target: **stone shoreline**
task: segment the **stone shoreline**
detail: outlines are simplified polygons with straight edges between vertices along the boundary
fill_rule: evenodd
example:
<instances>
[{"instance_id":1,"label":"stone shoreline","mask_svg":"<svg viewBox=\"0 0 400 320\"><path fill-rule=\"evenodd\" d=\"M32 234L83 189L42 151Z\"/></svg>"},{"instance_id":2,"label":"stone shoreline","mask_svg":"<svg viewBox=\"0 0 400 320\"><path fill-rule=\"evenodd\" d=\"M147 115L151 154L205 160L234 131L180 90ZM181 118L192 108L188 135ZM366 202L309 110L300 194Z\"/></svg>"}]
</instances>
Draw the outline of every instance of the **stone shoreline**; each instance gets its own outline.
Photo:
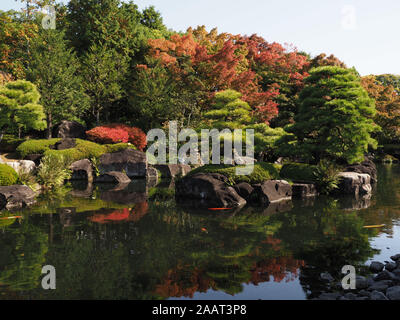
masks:
<instances>
[{"instance_id":1,"label":"stone shoreline","mask_svg":"<svg viewBox=\"0 0 400 320\"><path fill-rule=\"evenodd\" d=\"M370 264L369 269L373 274L368 276L356 276L356 289L343 290L341 282L336 284L337 292L324 292L312 300L400 300L400 254L397 254L391 257L391 261L380 262L374 261ZM320 280L325 282L329 285L334 283L335 279L328 273L322 273L320 276Z\"/></svg>"}]
</instances>

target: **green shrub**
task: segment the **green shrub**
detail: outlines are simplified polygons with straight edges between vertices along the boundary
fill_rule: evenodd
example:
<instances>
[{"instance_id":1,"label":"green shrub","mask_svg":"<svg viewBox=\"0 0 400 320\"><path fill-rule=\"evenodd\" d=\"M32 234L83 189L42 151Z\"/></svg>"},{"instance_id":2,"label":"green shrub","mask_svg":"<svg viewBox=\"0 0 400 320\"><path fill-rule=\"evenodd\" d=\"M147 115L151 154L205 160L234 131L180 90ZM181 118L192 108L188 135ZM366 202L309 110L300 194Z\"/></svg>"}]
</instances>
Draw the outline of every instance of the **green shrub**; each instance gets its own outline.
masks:
<instances>
[{"instance_id":1,"label":"green shrub","mask_svg":"<svg viewBox=\"0 0 400 320\"><path fill-rule=\"evenodd\" d=\"M25 139L21 139L13 135L4 135L0 142L0 151L7 152L11 152L15 151L18 146L25 141Z\"/></svg>"},{"instance_id":2,"label":"green shrub","mask_svg":"<svg viewBox=\"0 0 400 320\"><path fill-rule=\"evenodd\" d=\"M42 159L38 169L37 177L39 181L45 188L49 189L53 189L59 187L63 185L65 180L69 179L71 176L71 170L67 167L69 167L68 161L65 159L63 155L56 155L52 153L45 155Z\"/></svg>"},{"instance_id":3,"label":"green shrub","mask_svg":"<svg viewBox=\"0 0 400 320\"><path fill-rule=\"evenodd\" d=\"M295 182L297 181L300 182L315 182L316 180L315 172L317 168L318 167L314 165L310 165L302 163L290 163L283 165L283 166L280 172L280 177L283 179L288 179Z\"/></svg>"},{"instance_id":4,"label":"green shrub","mask_svg":"<svg viewBox=\"0 0 400 320\"><path fill-rule=\"evenodd\" d=\"M318 190L321 194L329 194L334 190L338 188L340 178L339 180L338 173L340 172L340 168L334 164L327 161L321 160L316 169L314 173L315 178L316 182L316 186Z\"/></svg>"},{"instance_id":5,"label":"green shrub","mask_svg":"<svg viewBox=\"0 0 400 320\"><path fill-rule=\"evenodd\" d=\"M19 179L17 172L11 167L7 165L3 164L0 164L0 186L7 186L14 185L18 183Z\"/></svg>"},{"instance_id":6,"label":"green shrub","mask_svg":"<svg viewBox=\"0 0 400 320\"><path fill-rule=\"evenodd\" d=\"M50 150L50 147L60 140L59 138L55 138L53 139L42 139L38 140L32 139L33 140L28 140L19 145L16 150L19 156L19 157L23 158L28 155L31 154L43 154L48 150Z\"/></svg>"},{"instance_id":7,"label":"green shrub","mask_svg":"<svg viewBox=\"0 0 400 320\"><path fill-rule=\"evenodd\" d=\"M57 156L63 156L65 160L70 163L83 159L98 158L105 153L112 153L124 150L128 148L136 149L134 146L127 143L123 143L111 145L102 145L86 140L76 139L76 146L73 148L62 150L54 150L49 148L61 139L57 138L56 139L30 140L23 142L17 149L18 155L22 158L30 154L42 154L46 155L51 154Z\"/></svg>"},{"instance_id":8,"label":"green shrub","mask_svg":"<svg viewBox=\"0 0 400 320\"><path fill-rule=\"evenodd\" d=\"M245 166L214 165L212 164L203 166L195 169L190 172L189 175L192 175L196 173L219 173L225 176L229 179L230 184L236 184L242 182L246 182L252 184L260 183L267 180L274 180L279 178L279 173L280 165L273 164L264 162L259 162L254 164L254 168L253 172L249 175L236 175L236 168Z\"/></svg>"}]
</instances>

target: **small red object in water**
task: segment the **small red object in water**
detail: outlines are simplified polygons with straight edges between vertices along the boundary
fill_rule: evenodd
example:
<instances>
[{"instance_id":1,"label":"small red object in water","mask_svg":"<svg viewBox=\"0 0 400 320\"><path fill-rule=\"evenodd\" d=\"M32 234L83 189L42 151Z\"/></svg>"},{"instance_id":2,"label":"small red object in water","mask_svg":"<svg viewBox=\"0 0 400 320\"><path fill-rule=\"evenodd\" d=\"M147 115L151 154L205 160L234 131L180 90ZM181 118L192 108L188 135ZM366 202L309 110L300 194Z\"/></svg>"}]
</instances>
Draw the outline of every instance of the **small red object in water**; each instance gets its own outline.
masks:
<instances>
[{"instance_id":1,"label":"small red object in water","mask_svg":"<svg viewBox=\"0 0 400 320\"><path fill-rule=\"evenodd\" d=\"M208 232L206 228L201 228L201 231L209 233Z\"/></svg>"},{"instance_id":2,"label":"small red object in water","mask_svg":"<svg viewBox=\"0 0 400 320\"><path fill-rule=\"evenodd\" d=\"M208 208L208 210L213 211L219 211L226 210L230 210L233 208Z\"/></svg>"}]
</instances>

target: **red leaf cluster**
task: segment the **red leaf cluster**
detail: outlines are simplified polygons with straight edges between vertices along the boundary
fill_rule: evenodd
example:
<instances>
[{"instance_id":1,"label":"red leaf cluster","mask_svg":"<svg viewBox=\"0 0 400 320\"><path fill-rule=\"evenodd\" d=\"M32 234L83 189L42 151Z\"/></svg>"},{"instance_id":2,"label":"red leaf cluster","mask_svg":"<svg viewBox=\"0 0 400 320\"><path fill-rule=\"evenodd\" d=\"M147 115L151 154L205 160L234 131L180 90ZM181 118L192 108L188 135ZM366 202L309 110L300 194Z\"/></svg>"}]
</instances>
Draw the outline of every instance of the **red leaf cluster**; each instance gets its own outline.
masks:
<instances>
[{"instance_id":1,"label":"red leaf cluster","mask_svg":"<svg viewBox=\"0 0 400 320\"><path fill-rule=\"evenodd\" d=\"M142 151L146 147L147 143L147 138L145 133L141 129L121 124L108 124L110 125L100 126L92 129L86 132L88 140L104 144L126 143L128 142L132 143L138 150Z\"/></svg>"}]
</instances>

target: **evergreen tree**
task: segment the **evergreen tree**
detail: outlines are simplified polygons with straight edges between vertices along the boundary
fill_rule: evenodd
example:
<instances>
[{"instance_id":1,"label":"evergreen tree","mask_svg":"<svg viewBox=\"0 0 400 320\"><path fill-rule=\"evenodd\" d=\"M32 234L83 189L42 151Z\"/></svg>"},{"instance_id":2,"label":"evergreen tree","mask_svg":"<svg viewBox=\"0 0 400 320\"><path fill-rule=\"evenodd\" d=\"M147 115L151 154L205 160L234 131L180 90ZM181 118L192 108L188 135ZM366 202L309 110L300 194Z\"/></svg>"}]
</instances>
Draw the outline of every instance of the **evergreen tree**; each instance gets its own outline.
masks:
<instances>
[{"instance_id":1,"label":"evergreen tree","mask_svg":"<svg viewBox=\"0 0 400 320\"><path fill-rule=\"evenodd\" d=\"M46 127L45 115L42 106L38 104L40 99L40 95L35 85L28 81L18 80L19 81L9 82L0 88L0 142L6 130L18 129L19 131L32 129L39 130L44 130Z\"/></svg>"},{"instance_id":2,"label":"evergreen tree","mask_svg":"<svg viewBox=\"0 0 400 320\"><path fill-rule=\"evenodd\" d=\"M241 93L234 90L227 90L219 92L215 95L215 102L210 110L203 115L210 120L210 124L212 128L222 129L226 128L231 129L238 129L243 127L251 122L251 113L252 109L248 103L240 99L243 95Z\"/></svg>"},{"instance_id":3,"label":"evergreen tree","mask_svg":"<svg viewBox=\"0 0 400 320\"><path fill-rule=\"evenodd\" d=\"M83 115L89 106L89 101L83 90L82 79L78 74L80 66L78 61L71 49L67 47L63 32L58 30L46 30L42 29L40 36L31 43L31 58L29 66L26 71L27 79L35 83L41 93L41 103L44 107L47 121L47 136L51 139L53 125L65 119L70 120L79 120Z\"/></svg>"},{"instance_id":4,"label":"evergreen tree","mask_svg":"<svg viewBox=\"0 0 400 320\"><path fill-rule=\"evenodd\" d=\"M305 88L301 92L298 102L299 108L294 124L286 127L286 131L292 134L283 138L281 142L282 152L295 155L309 161L318 162L322 159L326 159L334 161L342 160L352 163L363 160L364 155L369 145L376 147L376 141L369 135L379 128L372 119L376 112L374 100L368 97L368 93L362 88L359 76L354 69L345 69L333 66L325 66L310 70L310 75L306 80Z\"/></svg>"}]
</instances>

